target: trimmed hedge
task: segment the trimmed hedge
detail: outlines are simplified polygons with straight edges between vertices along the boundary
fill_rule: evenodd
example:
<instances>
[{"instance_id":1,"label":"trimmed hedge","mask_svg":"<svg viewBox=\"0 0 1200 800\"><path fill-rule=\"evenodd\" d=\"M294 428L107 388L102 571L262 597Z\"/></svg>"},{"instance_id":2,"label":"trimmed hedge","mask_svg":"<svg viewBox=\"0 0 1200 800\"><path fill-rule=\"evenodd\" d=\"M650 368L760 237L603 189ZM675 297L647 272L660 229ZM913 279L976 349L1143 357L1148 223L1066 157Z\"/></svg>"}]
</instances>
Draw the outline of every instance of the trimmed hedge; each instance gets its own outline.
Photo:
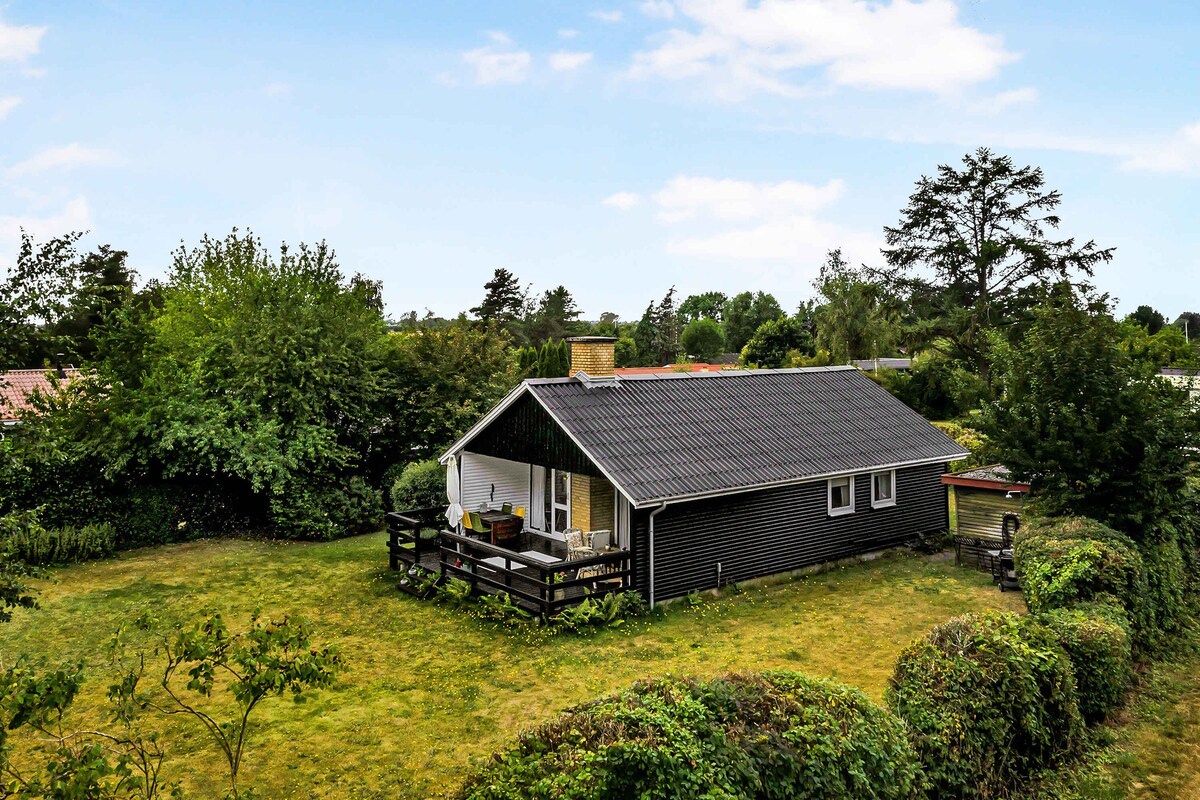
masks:
<instances>
[{"instance_id":1,"label":"trimmed hedge","mask_svg":"<svg viewBox=\"0 0 1200 800\"><path fill-rule=\"evenodd\" d=\"M568 710L558 719L523 733L513 749L497 754L468 779L456 796L464 800L597 800L604 798L747 800L797 798L852 800L922 797L922 774L901 722L852 688L790 672L768 672L757 675L731 675L705 682L671 678L636 684L625 692Z\"/></svg>"},{"instance_id":2,"label":"trimmed hedge","mask_svg":"<svg viewBox=\"0 0 1200 800\"><path fill-rule=\"evenodd\" d=\"M444 506L449 502L446 498L446 469L433 459L411 463L405 466L400 476L392 485L390 489L393 510L409 510Z\"/></svg>"},{"instance_id":3,"label":"trimmed hedge","mask_svg":"<svg viewBox=\"0 0 1200 800\"><path fill-rule=\"evenodd\" d=\"M1076 699L1075 676L1068 658L1051 631L1034 620L1011 613L990 613L960 616L933 628L925 638L913 643L901 653L886 693L887 704L908 725L912 742L929 779L931 798L1003 797L1033 771L1076 749L1084 727Z\"/></svg>"},{"instance_id":4,"label":"trimmed hedge","mask_svg":"<svg viewBox=\"0 0 1200 800\"><path fill-rule=\"evenodd\" d=\"M1040 613L1106 595L1117 596L1128 614L1139 640L1151 626L1152 616L1144 603L1148 587L1145 565L1138 548L1129 537L1093 520L1077 517L1033 521L1019 533L1014 545L1014 556L1026 603L1032 613Z\"/></svg>"},{"instance_id":5,"label":"trimmed hedge","mask_svg":"<svg viewBox=\"0 0 1200 800\"><path fill-rule=\"evenodd\" d=\"M1132 678L1131 642L1128 630L1112 617L1116 614L1124 615L1121 609L1106 612L1093 608L1054 609L1041 616L1040 620L1051 630L1070 659L1074 671L1079 709L1085 721L1089 723L1099 721L1121 705Z\"/></svg>"}]
</instances>

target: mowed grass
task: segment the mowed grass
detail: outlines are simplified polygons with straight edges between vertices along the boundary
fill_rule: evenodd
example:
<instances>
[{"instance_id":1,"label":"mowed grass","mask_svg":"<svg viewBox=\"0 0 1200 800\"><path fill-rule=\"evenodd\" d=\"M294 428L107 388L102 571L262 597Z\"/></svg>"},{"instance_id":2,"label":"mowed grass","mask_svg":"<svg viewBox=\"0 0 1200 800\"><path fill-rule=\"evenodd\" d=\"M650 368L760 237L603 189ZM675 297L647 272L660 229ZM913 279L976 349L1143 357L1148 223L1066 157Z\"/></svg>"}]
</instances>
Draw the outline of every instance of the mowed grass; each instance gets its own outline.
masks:
<instances>
[{"instance_id":1,"label":"mowed grass","mask_svg":"<svg viewBox=\"0 0 1200 800\"><path fill-rule=\"evenodd\" d=\"M521 635L494 629L443 606L402 595L395 587L398 575L387 571L385 536L378 534L321 544L209 541L131 552L115 560L60 569L52 582L40 584L41 611L23 612L0 630L0 652L7 660L24 652L45 663L83 659L91 677L78 703L84 718L94 721L103 707L108 678L103 646L115 628L146 610L188 614L208 607L241 626L256 608L270 614L299 613L313 620L319 643L337 643L348 663L336 686L302 705L275 699L260 707L245 759L241 784L256 786L262 798L425 798L451 790L471 763L508 744L518 730L550 718L564 708L619 689L636 680L670 673L709 676L731 671L785 668L839 679L880 700L898 650L933 625L959 613L989 609L1023 610L1019 595L998 593L985 574L956 567L944 558L890 558L691 604L677 602L658 619L639 620L589 637ZM189 722L179 720L168 771L200 796L220 796L225 775L221 760Z\"/></svg>"}]
</instances>

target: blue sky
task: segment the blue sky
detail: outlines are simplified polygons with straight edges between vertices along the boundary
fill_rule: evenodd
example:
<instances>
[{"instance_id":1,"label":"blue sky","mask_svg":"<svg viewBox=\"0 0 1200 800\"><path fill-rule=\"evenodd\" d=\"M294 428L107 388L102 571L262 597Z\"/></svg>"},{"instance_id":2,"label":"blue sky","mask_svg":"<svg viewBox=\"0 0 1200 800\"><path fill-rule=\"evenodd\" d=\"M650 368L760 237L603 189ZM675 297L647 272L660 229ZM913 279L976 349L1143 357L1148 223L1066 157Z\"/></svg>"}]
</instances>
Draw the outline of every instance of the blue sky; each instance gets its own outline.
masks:
<instances>
[{"instance_id":1,"label":"blue sky","mask_svg":"<svg viewBox=\"0 0 1200 800\"><path fill-rule=\"evenodd\" d=\"M126 248L142 278L162 276L178 243L247 226L272 244L325 238L346 268L383 280L389 312L426 308L448 315L476 304L494 267L506 266L539 291L563 283L574 292L587 318L608 310L632 319L666 291L766 289L790 307L807 297L825 249L841 246L854 260L876 264L883 225L893 224L916 178L982 144L1044 168L1049 185L1063 191L1063 232L1118 251L1094 282L1120 299L1122 311L1147 302L1171 316L1200 305L1200 7L1193 3L1054 2L1002 0L908 2L681 0L391 3L240 3L10 2L0 6L0 257L9 262L21 225L41 236L73 229L91 230L86 243Z\"/></svg>"}]
</instances>

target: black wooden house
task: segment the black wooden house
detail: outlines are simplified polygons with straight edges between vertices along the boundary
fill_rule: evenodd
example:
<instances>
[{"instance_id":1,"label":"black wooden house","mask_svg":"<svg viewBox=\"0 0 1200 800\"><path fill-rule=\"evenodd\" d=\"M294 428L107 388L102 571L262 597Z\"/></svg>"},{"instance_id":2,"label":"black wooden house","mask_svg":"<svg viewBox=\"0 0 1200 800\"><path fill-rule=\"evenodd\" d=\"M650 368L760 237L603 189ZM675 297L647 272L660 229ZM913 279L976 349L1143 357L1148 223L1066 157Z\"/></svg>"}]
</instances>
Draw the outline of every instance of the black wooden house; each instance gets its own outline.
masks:
<instances>
[{"instance_id":1,"label":"black wooden house","mask_svg":"<svg viewBox=\"0 0 1200 800\"><path fill-rule=\"evenodd\" d=\"M586 336L572 341L572 378L525 380L440 459L451 467L462 507L470 511L503 506L520 510L525 534L559 542L568 530L611 530L611 548L626 555L624 586L635 588L653 602L901 544L922 533L948 529L947 492L940 479L951 460L967 457L963 448L854 367L613 376L613 340Z\"/></svg>"}]
</instances>

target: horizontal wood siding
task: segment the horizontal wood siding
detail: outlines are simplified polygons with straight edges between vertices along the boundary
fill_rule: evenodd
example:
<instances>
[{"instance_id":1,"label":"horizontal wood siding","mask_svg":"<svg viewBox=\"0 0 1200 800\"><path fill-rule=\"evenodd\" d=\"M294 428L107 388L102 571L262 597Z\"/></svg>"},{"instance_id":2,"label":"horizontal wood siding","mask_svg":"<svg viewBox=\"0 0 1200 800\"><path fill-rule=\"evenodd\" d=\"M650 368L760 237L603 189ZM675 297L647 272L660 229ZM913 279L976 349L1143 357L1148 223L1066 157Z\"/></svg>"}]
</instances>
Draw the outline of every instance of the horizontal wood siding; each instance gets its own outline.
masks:
<instances>
[{"instance_id":1,"label":"horizontal wood siding","mask_svg":"<svg viewBox=\"0 0 1200 800\"><path fill-rule=\"evenodd\" d=\"M520 398L467 445L470 451L499 458L592 476L601 476L601 472L534 398L528 394Z\"/></svg>"},{"instance_id":2,"label":"horizontal wood siding","mask_svg":"<svg viewBox=\"0 0 1200 800\"><path fill-rule=\"evenodd\" d=\"M869 472L855 476L855 513L834 517L828 516L826 480L669 506L655 517L655 600L662 600L717 586L717 563L721 564L721 584L748 580L912 541L918 533L948 529L947 489L939 482L946 465L932 465L896 470L896 506L871 509ZM635 573L642 591L648 591L648 514L641 512L634 516Z\"/></svg>"},{"instance_id":3,"label":"horizontal wood siding","mask_svg":"<svg viewBox=\"0 0 1200 800\"><path fill-rule=\"evenodd\" d=\"M1009 513L1021 514L1023 506L1023 497L1007 499L1004 492L955 486L957 535L992 540L999 543L1002 538L1002 524L1004 514Z\"/></svg>"}]
</instances>

